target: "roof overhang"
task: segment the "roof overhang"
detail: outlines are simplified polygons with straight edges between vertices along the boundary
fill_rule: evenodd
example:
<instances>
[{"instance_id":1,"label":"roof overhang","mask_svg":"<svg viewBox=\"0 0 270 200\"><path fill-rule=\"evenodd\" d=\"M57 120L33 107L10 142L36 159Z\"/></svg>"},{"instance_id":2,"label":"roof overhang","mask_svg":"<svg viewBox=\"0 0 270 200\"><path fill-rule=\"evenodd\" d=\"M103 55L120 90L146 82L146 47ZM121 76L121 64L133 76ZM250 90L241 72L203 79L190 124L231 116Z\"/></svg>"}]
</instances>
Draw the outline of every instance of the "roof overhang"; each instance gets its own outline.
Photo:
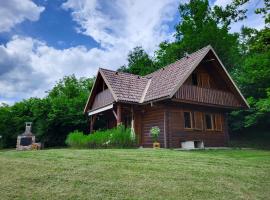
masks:
<instances>
[{"instance_id":1,"label":"roof overhang","mask_svg":"<svg viewBox=\"0 0 270 200\"><path fill-rule=\"evenodd\" d=\"M100 75L101 77L104 81L108 87L115 101L117 102L117 97L114 92L111 86L105 76L102 72L101 68L98 69L100 70L98 70L96 78L93 85L90 93L87 100L86 104L84 108L84 113L87 113L89 105L90 99L93 98L94 98L93 95L93 91L96 89L97 85L97 80Z\"/></svg>"},{"instance_id":2,"label":"roof overhang","mask_svg":"<svg viewBox=\"0 0 270 200\"><path fill-rule=\"evenodd\" d=\"M94 115L95 114L100 113L104 111L109 110L113 108L113 104L109 104L109 105L93 110L91 110L88 112L88 116Z\"/></svg>"}]
</instances>

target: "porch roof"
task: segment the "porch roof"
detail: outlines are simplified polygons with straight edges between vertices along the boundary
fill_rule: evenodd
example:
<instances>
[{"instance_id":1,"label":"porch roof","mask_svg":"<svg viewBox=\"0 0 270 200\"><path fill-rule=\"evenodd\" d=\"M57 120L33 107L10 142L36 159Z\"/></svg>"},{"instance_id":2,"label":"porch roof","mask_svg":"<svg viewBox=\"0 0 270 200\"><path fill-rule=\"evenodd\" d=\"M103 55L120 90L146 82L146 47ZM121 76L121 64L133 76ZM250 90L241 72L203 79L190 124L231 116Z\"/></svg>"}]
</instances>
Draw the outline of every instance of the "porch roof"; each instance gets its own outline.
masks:
<instances>
[{"instance_id":1,"label":"porch roof","mask_svg":"<svg viewBox=\"0 0 270 200\"><path fill-rule=\"evenodd\" d=\"M88 112L88 116L94 115L95 114L100 113L113 108L113 104L110 104L96 109L94 110L92 110Z\"/></svg>"}]
</instances>

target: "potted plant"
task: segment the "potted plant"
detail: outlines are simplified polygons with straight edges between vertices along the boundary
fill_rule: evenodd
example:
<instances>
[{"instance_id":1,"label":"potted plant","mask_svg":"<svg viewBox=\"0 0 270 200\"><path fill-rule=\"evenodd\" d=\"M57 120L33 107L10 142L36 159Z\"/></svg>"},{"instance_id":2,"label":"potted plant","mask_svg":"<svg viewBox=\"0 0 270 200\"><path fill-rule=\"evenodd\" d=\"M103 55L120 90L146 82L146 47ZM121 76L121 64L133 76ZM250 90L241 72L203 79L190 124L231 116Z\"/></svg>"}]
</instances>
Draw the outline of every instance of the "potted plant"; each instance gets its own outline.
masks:
<instances>
[{"instance_id":1,"label":"potted plant","mask_svg":"<svg viewBox=\"0 0 270 200\"><path fill-rule=\"evenodd\" d=\"M160 142L159 144L158 139L160 132L160 130L158 126L155 126L151 128L150 133L154 142L153 143L153 148L160 148Z\"/></svg>"}]
</instances>

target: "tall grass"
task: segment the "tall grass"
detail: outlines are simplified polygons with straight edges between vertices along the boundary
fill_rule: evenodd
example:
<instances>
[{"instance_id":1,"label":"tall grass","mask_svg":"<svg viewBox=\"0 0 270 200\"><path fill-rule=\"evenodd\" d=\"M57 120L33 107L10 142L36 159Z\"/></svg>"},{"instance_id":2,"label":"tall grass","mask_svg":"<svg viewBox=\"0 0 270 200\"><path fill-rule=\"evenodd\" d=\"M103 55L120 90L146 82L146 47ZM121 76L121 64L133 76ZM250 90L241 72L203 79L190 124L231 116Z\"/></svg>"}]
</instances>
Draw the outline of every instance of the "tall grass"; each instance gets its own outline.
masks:
<instances>
[{"instance_id":1,"label":"tall grass","mask_svg":"<svg viewBox=\"0 0 270 200\"><path fill-rule=\"evenodd\" d=\"M102 131L97 131L92 134L86 135L85 136L82 132L76 131L72 132L68 135L66 140L66 144L72 147L79 148L124 148L131 147L135 146L136 142L135 143L136 140L130 128L126 128L122 125L119 125L119 126L115 128Z\"/></svg>"}]
</instances>

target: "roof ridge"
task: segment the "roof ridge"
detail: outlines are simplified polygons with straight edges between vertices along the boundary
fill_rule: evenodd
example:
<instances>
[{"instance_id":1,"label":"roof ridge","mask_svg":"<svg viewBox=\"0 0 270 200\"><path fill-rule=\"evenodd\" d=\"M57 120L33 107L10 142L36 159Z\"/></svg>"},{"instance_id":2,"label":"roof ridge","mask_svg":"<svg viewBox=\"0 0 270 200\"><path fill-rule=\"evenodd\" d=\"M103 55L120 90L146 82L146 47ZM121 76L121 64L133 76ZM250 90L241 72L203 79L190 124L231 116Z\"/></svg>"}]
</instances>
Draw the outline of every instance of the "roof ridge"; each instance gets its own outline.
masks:
<instances>
[{"instance_id":1,"label":"roof ridge","mask_svg":"<svg viewBox=\"0 0 270 200\"><path fill-rule=\"evenodd\" d=\"M109 69L101 68L98 69L108 71L116 73L117 72L118 73L125 74L138 77L142 78L146 78L146 77L139 75L134 74L126 72L117 71Z\"/></svg>"},{"instance_id":2,"label":"roof ridge","mask_svg":"<svg viewBox=\"0 0 270 200\"><path fill-rule=\"evenodd\" d=\"M159 71L163 70L183 60L183 59L187 59L185 55L184 57L181 57L183 58L178 59L172 63L169 64L151 73L144 76L143 77L151 76L152 75ZM194 52L193 52L190 54L188 55L190 56L200 52L201 51L205 50L206 49L211 48L211 45L208 45L204 47Z\"/></svg>"},{"instance_id":3,"label":"roof ridge","mask_svg":"<svg viewBox=\"0 0 270 200\"><path fill-rule=\"evenodd\" d=\"M148 78L148 81L145 87L141 98L139 102L139 103L143 103L148 90L151 83L151 79L152 81L151 77L149 80Z\"/></svg>"},{"instance_id":4,"label":"roof ridge","mask_svg":"<svg viewBox=\"0 0 270 200\"><path fill-rule=\"evenodd\" d=\"M117 72L123 74L125 74L133 76L137 76L137 77L139 76L141 78L147 78L147 79L150 77L147 77L161 70L165 70L163 69L170 67L172 65L173 65L178 62L182 61L183 59L187 59L185 55L184 57L181 58L172 63L169 64L153 72L143 76L130 73L126 72L119 71L103 68L101 67L98 69L103 70L114 72L116 73ZM211 45L208 45L204 47L194 52L193 52L190 54L188 55L190 56L196 53L200 53L198 52L205 50L207 48L211 48Z\"/></svg>"}]
</instances>

